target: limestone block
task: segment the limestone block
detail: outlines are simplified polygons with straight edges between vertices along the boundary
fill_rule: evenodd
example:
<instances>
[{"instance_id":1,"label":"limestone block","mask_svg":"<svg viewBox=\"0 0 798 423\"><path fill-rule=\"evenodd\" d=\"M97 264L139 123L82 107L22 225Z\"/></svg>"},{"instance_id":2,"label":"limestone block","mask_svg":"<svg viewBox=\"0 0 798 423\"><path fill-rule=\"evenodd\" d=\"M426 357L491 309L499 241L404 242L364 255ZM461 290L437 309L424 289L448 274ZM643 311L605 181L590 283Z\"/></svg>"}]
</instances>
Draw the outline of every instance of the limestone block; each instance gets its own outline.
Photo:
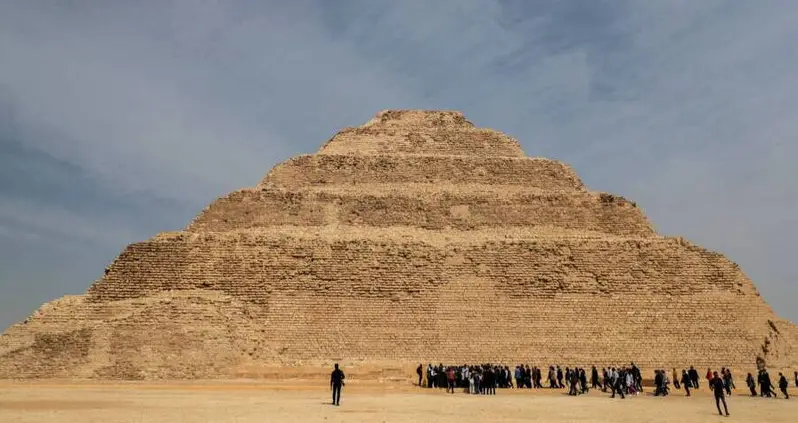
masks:
<instances>
[{"instance_id":1,"label":"limestone block","mask_svg":"<svg viewBox=\"0 0 798 423\"><path fill-rule=\"evenodd\" d=\"M186 230L194 232L210 231L214 232L279 225L317 226L342 224L384 227L395 226L415 226L427 229L474 229L486 227L505 227L550 226L620 235L651 236L654 231L647 219L636 205L619 197L585 192L555 192L526 190L489 190L468 186L452 186L449 191L422 184L407 186L394 190L383 186L319 187L292 191L269 188L239 190L217 200L197 217Z\"/></svg>"},{"instance_id":2,"label":"limestone block","mask_svg":"<svg viewBox=\"0 0 798 423\"><path fill-rule=\"evenodd\" d=\"M560 191L585 190L584 185L570 166L558 161L541 158L515 157L495 157L427 155L348 155L319 154L299 156L277 165L269 172L260 185L289 189L298 189L308 186L380 184L415 184L424 183L432 185L443 184L481 184L504 187L511 185L544 190Z\"/></svg>"}]
</instances>

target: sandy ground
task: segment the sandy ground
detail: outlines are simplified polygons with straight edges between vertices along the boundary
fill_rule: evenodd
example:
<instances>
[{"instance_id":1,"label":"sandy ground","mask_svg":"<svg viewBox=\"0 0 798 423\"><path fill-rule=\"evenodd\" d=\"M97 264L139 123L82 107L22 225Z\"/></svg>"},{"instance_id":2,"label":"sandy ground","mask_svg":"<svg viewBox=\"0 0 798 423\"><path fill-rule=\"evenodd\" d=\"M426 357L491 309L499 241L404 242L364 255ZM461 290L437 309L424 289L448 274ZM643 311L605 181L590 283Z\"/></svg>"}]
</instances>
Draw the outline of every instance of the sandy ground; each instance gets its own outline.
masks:
<instances>
[{"instance_id":1,"label":"sandy ground","mask_svg":"<svg viewBox=\"0 0 798 423\"><path fill-rule=\"evenodd\" d=\"M340 407L330 406L330 394L322 381L286 381L278 383L173 383L169 384L127 383L122 384L61 382L33 383L0 382L0 423L61 422L109 423L212 422L248 423L253 422L484 422L510 421L587 422L694 422L735 421L758 422L798 422L798 400L749 398L740 393L728 399L731 417L718 417L711 394L702 391L692 398L684 398L682 390L664 399L647 395L619 400L598 392L573 398L560 391L500 390L497 396L485 397L423 389L396 383L351 383L345 387Z\"/></svg>"}]
</instances>

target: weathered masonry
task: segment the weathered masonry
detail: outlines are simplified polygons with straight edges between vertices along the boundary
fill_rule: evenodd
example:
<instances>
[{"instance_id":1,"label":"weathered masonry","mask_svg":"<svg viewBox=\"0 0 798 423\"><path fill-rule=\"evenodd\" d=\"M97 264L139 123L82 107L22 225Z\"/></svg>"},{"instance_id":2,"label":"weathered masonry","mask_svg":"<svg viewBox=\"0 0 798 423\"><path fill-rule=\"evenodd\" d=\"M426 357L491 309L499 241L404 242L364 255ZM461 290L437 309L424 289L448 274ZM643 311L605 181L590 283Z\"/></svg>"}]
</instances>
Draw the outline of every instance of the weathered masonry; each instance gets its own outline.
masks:
<instances>
[{"instance_id":1,"label":"weathered masonry","mask_svg":"<svg viewBox=\"0 0 798 423\"><path fill-rule=\"evenodd\" d=\"M258 376L259 369L318 365L332 360L405 366L421 362L492 362L581 365L637 362L644 369L693 366L753 369L758 358L776 369L798 365L798 328L775 315L737 265L720 255L676 238L659 236L637 204L615 195L588 191L571 167L553 160L526 157L516 140L497 131L477 128L460 113L444 111L385 111L361 127L340 130L317 154L295 157L274 167L258 185L230 193L208 205L183 231L162 234L127 247L85 294L52 301L0 336L0 378L226 378Z\"/></svg>"}]
</instances>

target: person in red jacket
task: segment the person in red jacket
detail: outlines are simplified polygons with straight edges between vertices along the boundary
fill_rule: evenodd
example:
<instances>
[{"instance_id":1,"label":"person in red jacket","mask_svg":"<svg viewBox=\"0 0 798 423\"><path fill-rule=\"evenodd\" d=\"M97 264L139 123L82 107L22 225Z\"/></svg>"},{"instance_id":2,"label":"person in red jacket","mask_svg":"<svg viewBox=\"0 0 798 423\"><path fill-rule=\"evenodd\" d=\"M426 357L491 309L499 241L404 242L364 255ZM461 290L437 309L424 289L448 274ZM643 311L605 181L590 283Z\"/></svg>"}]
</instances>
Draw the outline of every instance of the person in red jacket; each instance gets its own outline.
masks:
<instances>
[{"instance_id":1,"label":"person in red jacket","mask_svg":"<svg viewBox=\"0 0 798 423\"><path fill-rule=\"evenodd\" d=\"M707 370L706 378L709 384L710 383L711 383L714 378L713 373L709 367Z\"/></svg>"}]
</instances>

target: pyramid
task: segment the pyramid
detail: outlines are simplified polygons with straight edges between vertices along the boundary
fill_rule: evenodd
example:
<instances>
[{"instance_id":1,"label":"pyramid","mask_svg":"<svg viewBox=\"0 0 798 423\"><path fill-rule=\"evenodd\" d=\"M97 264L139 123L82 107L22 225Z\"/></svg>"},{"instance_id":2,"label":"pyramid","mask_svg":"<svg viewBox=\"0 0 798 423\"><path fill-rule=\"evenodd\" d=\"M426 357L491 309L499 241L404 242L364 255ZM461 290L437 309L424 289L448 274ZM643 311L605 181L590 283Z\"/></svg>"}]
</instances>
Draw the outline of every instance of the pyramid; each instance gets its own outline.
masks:
<instances>
[{"instance_id":1,"label":"pyramid","mask_svg":"<svg viewBox=\"0 0 798 423\"><path fill-rule=\"evenodd\" d=\"M754 370L758 363L781 369L798 365L798 328L775 315L740 268L727 258L677 237L660 236L636 204L613 194L589 191L570 167L558 161L527 157L515 139L494 130L477 128L458 111L382 111L364 125L340 131L315 154L295 157L275 166L257 186L238 190L214 201L182 231L165 233L128 246L84 295L69 296L47 303L23 322L14 325L0 337L0 378L193 379L256 377L282 369L315 368L336 360L363 365L410 367L420 362L469 363L489 362L612 366L634 361L644 369L696 366Z\"/></svg>"}]
</instances>

